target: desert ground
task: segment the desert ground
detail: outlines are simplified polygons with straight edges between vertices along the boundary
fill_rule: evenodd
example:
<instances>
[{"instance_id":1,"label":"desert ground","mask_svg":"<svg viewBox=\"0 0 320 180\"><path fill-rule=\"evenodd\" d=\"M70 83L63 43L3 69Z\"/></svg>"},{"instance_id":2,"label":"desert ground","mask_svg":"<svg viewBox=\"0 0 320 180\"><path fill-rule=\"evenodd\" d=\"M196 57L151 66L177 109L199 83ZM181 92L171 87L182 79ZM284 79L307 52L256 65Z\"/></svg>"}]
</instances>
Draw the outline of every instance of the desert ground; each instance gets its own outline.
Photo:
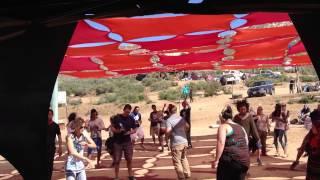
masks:
<instances>
[{"instance_id":1,"label":"desert ground","mask_svg":"<svg viewBox=\"0 0 320 180\"><path fill-rule=\"evenodd\" d=\"M216 96L203 98L203 92L199 92L194 97L194 102L191 103L191 132L194 146L189 152L188 159L189 159L192 172L192 179L215 179L215 169L211 169L211 162L215 154L216 136L217 128L209 128L210 125L217 124L218 116L224 106L228 104L233 104L234 100L231 95L220 94ZM276 180L305 179L306 157L301 158L301 162L295 171L289 170L289 166L295 158L297 150L301 143L303 138L308 131L302 125L291 125L288 134L288 149L289 157L285 158L278 157L274 157L275 151L273 144L273 137L269 136L267 141L268 147L268 157L262 157L263 162L263 166L257 166L256 159L256 155L252 155L251 160L251 165L247 179L252 180L267 180L272 179ZM151 104L144 103L131 104L140 106L143 124L146 140L146 150L142 150L140 146L136 146L134 157L134 171L137 179L176 179L176 175L171 162L169 151L159 152L158 146L154 146L150 139L148 118L151 111ZM76 112L82 117L87 118L91 108L95 108L99 111L99 116L103 119L106 126L110 124L109 120L110 116L116 113L120 113L122 109L122 105L109 104L97 105L93 105L98 98L93 96L82 97L82 104L78 106L59 107L59 115L63 137L67 133L63 125L66 121L66 114L72 112ZM263 105L265 114L270 114L272 111L276 102L288 102L289 99L296 98L301 95L289 95L288 83L285 83L280 86L276 86L275 95L271 96L248 98L251 106L255 109L259 105ZM102 168L98 169L91 169L87 171L88 179L95 180L112 179L113 175L113 169L109 168L111 161L109 154L103 150L102 161ZM16 170L4 158L0 158L0 180L9 179L11 180L22 179ZM63 165L67 155L65 151L62 157L56 156L54 167L53 180L64 180L64 174ZM164 104L175 103L181 110L181 102L174 102L159 100L156 92L151 92L147 95L160 110ZM296 118L303 104L288 104L287 108L291 113L291 118ZM233 94L241 94L246 97L247 88L241 84L233 86ZM122 161L121 178L125 179L127 174L124 161ZM108 132L102 132L104 141L108 136ZM309 105L312 110L318 105L314 103ZM236 112L236 107L232 105L234 112ZM179 82L179 86L187 82Z\"/></svg>"}]
</instances>

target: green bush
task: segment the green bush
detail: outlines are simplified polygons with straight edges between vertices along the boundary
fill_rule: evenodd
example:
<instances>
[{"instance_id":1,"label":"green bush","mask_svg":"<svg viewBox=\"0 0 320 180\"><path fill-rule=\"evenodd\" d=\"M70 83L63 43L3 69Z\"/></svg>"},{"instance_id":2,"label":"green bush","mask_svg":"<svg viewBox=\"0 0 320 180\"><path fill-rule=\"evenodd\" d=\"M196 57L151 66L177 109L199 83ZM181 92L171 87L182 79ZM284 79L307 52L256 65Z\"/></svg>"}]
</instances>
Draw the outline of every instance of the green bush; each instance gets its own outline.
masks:
<instances>
[{"instance_id":1,"label":"green bush","mask_svg":"<svg viewBox=\"0 0 320 180\"><path fill-rule=\"evenodd\" d=\"M99 102L98 100L97 105L103 104L106 103L111 103L116 102L117 98L117 95L115 94L108 94L102 97L100 97Z\"/></svg>"},{"instance_id":2,"label":"green bush","mask_svg":"<svg viewBox=\"0 0 320 180\"><path fill-rule=\"evenodd\" d=\"M307 96L303 96L298 102L298 103L303 104L308 104L313 103L318 101L315 99L313 95L305 95Z\"/></svg>"},{"instance_id":3,"label":"green bush","mask_svg":"<svg viewBox=\"0 0 320 180\"><path fill-rule=\"evenodd\" d=\"M213 81L212 81L210 82L209 82L205 89L205 92L204 96L206 97L210 96L217 95L217 94L222 88L221 84L217 82Z\"/></svg>"},{"instance_id":4,"label":"green bush","mask_svg":"<svg viewBox=\"0 0 320 180\"><path fill-rule=\"evenodd\" d=\"M314 76L300 76L300 81L303 82L314 82L319 81L318 77L316 75Z\"/></svg>"},{"instance_id":5,"label":"green bush","mask_svg":"<svg viewBox=\"0 0 320 180\"><path fill-rule=\"evenodd\" d=\"M232 89L231 88L223 87L222 90L224 94L232 94Z\"/></svg>"},{"instance_id":6,"label":"green bush","mask_svg":"<svg viewBox=\"0 0 320 180\"><path fill-rule=\"evenodd\" d=\"M317 76L317 74L314 68L315 67L310 66L308 67L301 67L299 68L299 72L303 75L312 75Z\"/></svg>"},{"instance_id":7,"label":"green bush","mask_svg":"<svg viewBox=\"0 0 320 180\"><path fill-rule=\"evenodd\" d=\"M150 86L150 90L153 91L158 91L167 89L171 87L172 87L173 83L172 85L171 81L162 80L158 81L160 80L156 81Z\"/></svg>"},{"instance_id":8,"label":"green bush","mask_svg":"<svg viewBox=\"0 0 320 180\"><path fill-rule=\"evenodd\" d=\"M172 101L179 100L181 98L181 94L179 90L177 89L168 89L170 90L161 91L159 94L159 99L162 100L168 100Z\"/></svg>"},{"instance_id":9,"label":"green bush","mask_svg":"<svg viewBox=\"0 0 320 180\"><path fill-rule=\"evenodd\" d=\"M191 82L190 85L191 89L192 87L193 92L200 91L206 90L204 89L207 87L208 83L204 81L200 81L198 82Z\"/></svg>"},{"instance_id":10,"label":"green bush","mask_svg":"<svg viewBox=\"0 0 320 180\"><path fill-rule=\"evenodd\" d=\"M248 87L252 87L254 82L259 81L265 81L269 80L273 82L275 86L276 85L279 85L283 82L289 82L289 80L290 78L284 74L280 75L279 77L275 78L271 78L264 76L262 76L258 75L248 79L245 83L246 86Z\"/></svg>"}]
</instances>

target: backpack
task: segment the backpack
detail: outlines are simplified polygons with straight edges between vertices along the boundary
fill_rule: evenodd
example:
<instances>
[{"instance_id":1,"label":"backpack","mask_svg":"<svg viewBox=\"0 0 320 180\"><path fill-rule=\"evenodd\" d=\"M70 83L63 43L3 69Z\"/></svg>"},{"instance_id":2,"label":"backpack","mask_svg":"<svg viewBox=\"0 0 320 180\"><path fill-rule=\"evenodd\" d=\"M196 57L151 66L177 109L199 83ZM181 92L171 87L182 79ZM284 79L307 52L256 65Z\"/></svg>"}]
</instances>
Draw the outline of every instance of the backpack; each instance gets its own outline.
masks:
<instances>
[{"instance_id":1,"label":"backpack","mask_svg":"<svg viewBox=\"0 0 320 180\"><path fill-rule=\"evenodd\" d=\"M113 154L113 150L114 138L112 135L110 138L109 136L105 143L106 150L111 156Z\"/></svg>"}]
</instances>

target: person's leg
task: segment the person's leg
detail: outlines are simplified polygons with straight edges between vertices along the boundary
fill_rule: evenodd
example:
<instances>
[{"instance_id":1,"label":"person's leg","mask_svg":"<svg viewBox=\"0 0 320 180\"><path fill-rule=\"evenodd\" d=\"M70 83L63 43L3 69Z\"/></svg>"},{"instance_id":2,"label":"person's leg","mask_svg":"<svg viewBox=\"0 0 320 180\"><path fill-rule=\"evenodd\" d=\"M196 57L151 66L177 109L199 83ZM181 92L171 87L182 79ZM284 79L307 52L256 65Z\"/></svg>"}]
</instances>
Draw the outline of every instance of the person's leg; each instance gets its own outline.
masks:
<instances>
[{"instance_id":1,"label":"person's leg","mask_svg":"<svg viewBox=\"0 0 320 180\"><path fill-rule=\"evenodd\" d=\"M134 175L133 171L132 170L132 166L133 150L133 146L131 142L127 142L129 143L124 143L123 147L124 151L125 161L126 159L128 171L129 177L133 177Z\"/></svg>"},{"instance_id":2,"label":"person's leg","mask_svg":"<svg viewBox=\"0 0 320 180\"><path fill-rule=\"evenodd\" d=\"M274 143L276 150L276 156L279 156L278 139L279 135L279 131L280 130L276 129L274 131Z\"/></svg>"},{"instance_id":3,"label":"person's leg","mask_svg":"<svg viewBox=\"0 0 320 180\"><path fill-rule=\"evenodd\" d=\"M76 174L70 171L67 171L66 174L66 180L76 180Z\"/></svg>"},{"instance_id":4,"label":"person's leg","mask_svg":"<svg viewBox=\"0 0 320 180\"><path fill-rule=\"evenodd\" d=\"M189 122L189 126L190 126L188 130L187 129L186 134L188 142L188 146L191 148L192 147L191 138L191 125Z\"/></svg>"},{"instance_id":5,"label":"person's leg","mask_svg":"<svg viewBox=\"0 0 320 180\"><path fill-rule=\"evenodd\" d=\"M53 166L54 162L53 164L54 161L55 149L50 150L49 148L48 153L48 180L51 180L52 176Z\"/></svg>"},{"instance_id":6,"label":"person's leg","mask_svg":"<svg viewBox=\"0 0 320 180\"><path fill-rule=\"evenodd\" d=\"M96 142L97 150L97 167L100 167L100 160L102 149L102 138L97 138Z\"/></svg>"},{"instance_id":7,"label":"person's leg","mask_svg":"<svg viewBox=\"0 0 320 180\"><path fill-rule=\"evenodd\" d=\"M184 147L183 145L176 145L178 146L171 147L171 151L172 157L173 165L175 168L178 178L179 179L185 179L184 173L183 170L181 158L182 154L182 151Z\"/></svg>"},{"instance_id":8,"label":"person's leg","mask_svg":"<svg viewBox=\"0 0 320 180\"><path fill-rule=\"evenodd\" d=\"M267 132L262 131L260 132L261 146L262 144L261 152L263 156L266 156L266 146Z\"/></svg>"},{"instance_id":9,"label":"person's leg","mask_svg":"<svg viewBox=\"0 0 320 180\"><path fill-rule=\"evenodd\" d=\"M154 127L151 126L150 129L150 133L152 137L154 145L155 143L155 136Z\"/></svg>"},{"instance_id":10,"label":"person's leg","mask_svg":"<svg viewBox=\"0 0 320 180\"><path fill-rule=\"evenodd\" d=\"M183 171L185 178L189 178L191 177L191 173L189 163L187 157L187 147L186 145L182 151L181 159L183 170Z\"/></svg>"},{"instance_id":11,"label":"person's leg","mask_svg":"<svg viewBox=\"0 0 320 180\"><path fill-rule=\"evenodd\" d=\"M159 136L158 136L161 148L160 152L163 152L164 150L163 136L163 134L159 134Z\"/></svg>"},{"instance_id":12,"label":"person's leg","mask_svg":"<svg viewBox=\"0 0 320 180\"><path fill-rule=\"evenodd\" d=\"M119 178L119 169L120 163L122 156L123 149L122 148L122 144L114 143L113 157L113 161L115 170L115 178Z\"/></svg>"},{"instance_id":13,"label":"person's leg","mask_svg":"<svg viewBox=\"0 0 320 180\"><path fill-rule=\"evenodd\" d=\"M284 156L288 155L287 154L286 149L286 145L284 140L284 136L285 132L284 130L280 130L279 135L279 140L281 145L284 152Z\"/></svg>"},{"instance_id":14,"label":"person's leg","mask_svg":"<svg viewBox=\"0 0 320 180\"><path fill-rule=\"evenodd\" d=\"M76 174L76 180L87 180L86 174L85 170L82 170L82 171Z\"/></svg>"}]
</instances>

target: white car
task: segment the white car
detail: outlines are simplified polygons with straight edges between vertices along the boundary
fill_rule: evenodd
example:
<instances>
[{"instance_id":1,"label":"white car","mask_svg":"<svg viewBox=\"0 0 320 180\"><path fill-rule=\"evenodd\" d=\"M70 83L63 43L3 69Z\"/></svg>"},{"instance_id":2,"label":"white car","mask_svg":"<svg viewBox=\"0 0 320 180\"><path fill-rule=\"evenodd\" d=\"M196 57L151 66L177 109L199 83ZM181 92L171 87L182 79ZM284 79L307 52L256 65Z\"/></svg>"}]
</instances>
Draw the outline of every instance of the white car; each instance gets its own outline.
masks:
<instances>
[{"instance_id":1,"label":"white car","mask_svg":"<svg viewBox=\"0 0 320 180\"><path fill-rule=\"evenodd\" d=\"M242 71L234 70L228 70L230 71L225 71L224 70L223 75L227 75L231 74L237 78L237 79L241 79L244 74L245 73L240 72Z\"/></svg>"},{"instance_id":2,"label":"white car","mask_svg":"<svg viewBox=\"0 0 320 180\"><path fill-rule=\"evenodd\" d=\"M281 76L281 72L274 72L270 70L260 70L260 74L264 74L266 75L269 74L267 75Z\"/></svg>"},{"instance_id":3,"label":"white car","mask_svg":"<svg viewBox=\"0 0 320 180\"><path fill-rule=\"evenodd\" d=\"M227 79L226 80L227 84L235 84L240 82L241 81L241 77L234 76L233 74L228 74L223 76Z\"/></svg>"}]
</instances>

